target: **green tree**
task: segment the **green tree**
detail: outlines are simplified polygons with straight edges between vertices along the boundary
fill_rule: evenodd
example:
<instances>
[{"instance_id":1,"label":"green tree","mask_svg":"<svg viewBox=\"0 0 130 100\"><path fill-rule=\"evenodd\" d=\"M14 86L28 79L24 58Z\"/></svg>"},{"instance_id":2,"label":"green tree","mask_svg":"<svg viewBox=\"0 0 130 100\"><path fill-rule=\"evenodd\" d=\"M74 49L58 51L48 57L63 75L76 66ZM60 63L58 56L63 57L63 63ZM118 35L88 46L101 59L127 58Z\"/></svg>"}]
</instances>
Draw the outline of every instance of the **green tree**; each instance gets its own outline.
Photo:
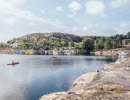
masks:
<instances>
[{"instance_id":1,"label":"green tree","mask_svg":"<svg viewBox=\"0 0 130 100\"><path fill-rule=\"evenodd\" d=\"M62 39L60 40L61 42L62 47L67 47L68 46L68 42L66 40Z\"/></svg>"},{"instance_id":2,"label":"green tree","mask_svg":"<svg viewBox=\"0 0 130 100\"><path fill-rule=\"evenodd\" d=\"M83 41L82 47L84 51L85 49L89 54L90 51L94 49L94 40L89 38L85 38Z\"/></svg>"},{"instance_id":3,"label":"green tree","mask_svg":"<svg viewBox=\"0 0 130 100\"><path fill-rule=\"evenodd\" d=\"M130 32L128 32L126 36L127 36L128 39L130 39Z\"/></svg>"},{"instance_id":4,"label":"green tree","mask_svg":"<svg viewBox=\"0 0 130 100\"><path fill-rule=\"evenodd\" d=\"M96 46L96 48L97 50L105 48L104 47L104 43L103 39L99 39L99 41L97 41Z\"/></svg>"},{"instance_id":5,"label":"green tree","mask_svg":"<svg viewBox=\"0 0 130 100\"><path fill-rule=\"evenodd\" d=\"M110 39L107 39L104 44L104 49L107 49L105 50L110 49L112 48L112 45Z\"/></svg>"},{"instance_id":6,"label":"green tree","mask_svg":"<svg viewBox=\"0 0 130 100\"><path fill-rule=\"evenodd\" d=\"M69 42L69 47L74 47L74 42Z\"/></svg>"}]
</instances>

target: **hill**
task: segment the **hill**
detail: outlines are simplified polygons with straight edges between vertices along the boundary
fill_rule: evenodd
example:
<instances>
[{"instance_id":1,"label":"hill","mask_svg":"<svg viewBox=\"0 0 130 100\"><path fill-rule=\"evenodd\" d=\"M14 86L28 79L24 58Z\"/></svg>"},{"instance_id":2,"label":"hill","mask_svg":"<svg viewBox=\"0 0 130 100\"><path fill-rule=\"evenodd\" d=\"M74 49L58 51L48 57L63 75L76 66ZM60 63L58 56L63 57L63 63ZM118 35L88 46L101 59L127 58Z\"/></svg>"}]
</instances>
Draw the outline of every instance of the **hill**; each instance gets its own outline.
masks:
<instances>
[{"instance_id":1,"label":"hill","mask_svg":"<svg viewBox=\"0 0 130 100\"><path fill-rule=\"evenodd\" d=\"M71 34L61 33L56 32L52 33L34 33L23 36L19 38L15 38L9 41L8 40L8 44L12 44L18 42L16 43L21 43L23 47L20 48L34 49L38 47L39 48L41 47L47 49L52 49L54 47L67 47L69 46L69 42L74 42L72 43L77 42L81 42L82 40L83 39L79 36Z\"/></svg>"},{"instance_id":2,"label":"hill","mask_svg":"<svg viewBox=\"0 0 130 100\"><path fill-rule=\"evenodd\" d=\"M21 41L19 40L24 39L30 41L43 41L51 39L55 39L55 38L59 39L63 39L69 42L71 41L76 42L81 42L82 41L81 37L76 35L63 33L59 33L53 32L55 33L34 33L27 35L24 36L16 39L14 40Z\"/></svg>"}]
</instances>

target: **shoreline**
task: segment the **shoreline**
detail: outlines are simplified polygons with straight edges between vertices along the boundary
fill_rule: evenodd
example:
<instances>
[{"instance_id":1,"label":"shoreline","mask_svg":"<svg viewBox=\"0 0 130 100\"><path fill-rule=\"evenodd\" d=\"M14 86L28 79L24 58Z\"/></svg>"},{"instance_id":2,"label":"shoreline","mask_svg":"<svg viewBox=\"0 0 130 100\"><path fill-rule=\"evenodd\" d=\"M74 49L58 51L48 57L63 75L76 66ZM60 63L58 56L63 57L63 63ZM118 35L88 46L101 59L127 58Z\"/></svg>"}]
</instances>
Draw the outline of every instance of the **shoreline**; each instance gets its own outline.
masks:
<instances>
[{"instance_id":1,"label":"shoreline","mask_svg":"<svg viewBox=\"0 0 130 100\"><path fill-rule=\"evenodd\" d=\"M1 54L5 55L3 54L8 55L28 55L41 56L55 56L53 55L47 55L35 54L19 54L7 53L0 53ZM55 55L58 56L96 56L98 55L93 55L89 54L91 55ZM110 57L108 56L107 56L105 57Z\"/></svg>"},{"instance_id":2,"label":"shoreline","mask_svg":"<svg viewBox=\"0 0 130 100\"><path fill-rule=\"evenodd\" d=\"M114 57L118 56L119 53L124 52L128 52L129 54L130 55L129 51L130 53L130 50L126 48L115 48L117 49L104 50L100 51L90 52L90 54L87 55L91 56L91 55L98 56L109 56L107 57L111 56L109 57L113 56L111 57L115 56ZM15 53L14 54L13 49L8 49L10 50L0 50L0 54L10 54L23 55L54 55L52 54L37 54L33 53L29 54L23 53L24 54L19 53ZM82 55L86 56L87 54L68 54L71 55ZM68 55L66 54L57 54L60 55Z\"/></svg>"},{"instance_id":3,"label":"shoreline","mask_svg":"<svg viewBox=\"0 0 130 100\"><path fill-rule=\"evenodd\" d=\"M126 58L122 58L118 59L115 63L106 65L106 64L101 68L105 71L97 72L91 72L84 74L75 80L73 84L73 88L69 90L66 92L59 92L46 95L42 96L40 100L107 100L130 100L130 83L129 85L130 79L130 57Z\"/></svg>"},{"instance_id":4,"label":"shoreline","mask_svg":"<svg viewBox=\"0 0 130 100\"><path fill-rule=\"evenodd\" d=\"M124 52L128 52L129 54L130 50L126 48L117 48L115 49L106 50L100 51L96 51L95 54L97 56L118 56L119 53Z\"/></svg>"}]
</instances>

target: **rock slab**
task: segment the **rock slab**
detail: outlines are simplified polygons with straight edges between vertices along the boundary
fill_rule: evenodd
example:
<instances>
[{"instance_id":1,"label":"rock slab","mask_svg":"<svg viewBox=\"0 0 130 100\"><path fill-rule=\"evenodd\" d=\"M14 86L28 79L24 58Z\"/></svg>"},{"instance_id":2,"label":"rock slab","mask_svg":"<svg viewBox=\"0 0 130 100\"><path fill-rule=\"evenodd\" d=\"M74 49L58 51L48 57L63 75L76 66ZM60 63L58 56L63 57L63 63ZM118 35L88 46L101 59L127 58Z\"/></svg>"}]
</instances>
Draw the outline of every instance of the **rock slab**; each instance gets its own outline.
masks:
<instances>
[{"instance_id":1,"label":"rock slab","mask_svg":"<svg viewBox=\"0 0 130 100\"><path fill-rule=\"evenodd\" d=\"M73 84L74 86L73 88L66 92L60 92L47 95L45 95L39 100L130 100L130 70L127 69L130 63L130 58L126 58L124 59L119 59L113 64L108 65L107 68L109 65L109 70L101 72L92 72L84 74L82 76L75 80Z\"/></svg>"}]
</instances>

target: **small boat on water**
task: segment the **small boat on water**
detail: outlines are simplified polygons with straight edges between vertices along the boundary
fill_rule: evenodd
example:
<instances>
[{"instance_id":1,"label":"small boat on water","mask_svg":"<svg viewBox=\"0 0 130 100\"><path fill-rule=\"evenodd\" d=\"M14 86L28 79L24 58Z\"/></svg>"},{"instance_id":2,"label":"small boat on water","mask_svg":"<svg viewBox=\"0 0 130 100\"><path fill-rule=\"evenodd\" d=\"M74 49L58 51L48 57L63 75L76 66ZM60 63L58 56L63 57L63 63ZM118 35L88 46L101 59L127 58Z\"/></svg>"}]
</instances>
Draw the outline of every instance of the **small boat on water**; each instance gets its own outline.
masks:
<instances>
[{"instance_id":1,"label":"small boat on water","mask_svg":"<svg viewBox=\"0 0 130 100\"><path fill-rule=\"evenodd\" d=\"M55 49L54 48L53 53L54 56L50 58L54 59L59 58L55 56L58 55L58 51L59 50Z\"/></svg>"},{"instance_id":2,"label":"small boat on water","mask_svg":"<svg viewBox=\"0 0 130 100\"><path fill-rule=\"evenodd\" d=\"M58 58L56 57L50 57L53 58Z\"/></svg>"},{"instance_id":3,"label":"small boat on water","mask_svg":"<svg viewBox=\"0 0 130 100\"><path fill-rule=\"evenodd\" d=\"M8 65L15 65L20 63L18 62L14 62L7 64Z\"/></svg>"}]
</instances>

